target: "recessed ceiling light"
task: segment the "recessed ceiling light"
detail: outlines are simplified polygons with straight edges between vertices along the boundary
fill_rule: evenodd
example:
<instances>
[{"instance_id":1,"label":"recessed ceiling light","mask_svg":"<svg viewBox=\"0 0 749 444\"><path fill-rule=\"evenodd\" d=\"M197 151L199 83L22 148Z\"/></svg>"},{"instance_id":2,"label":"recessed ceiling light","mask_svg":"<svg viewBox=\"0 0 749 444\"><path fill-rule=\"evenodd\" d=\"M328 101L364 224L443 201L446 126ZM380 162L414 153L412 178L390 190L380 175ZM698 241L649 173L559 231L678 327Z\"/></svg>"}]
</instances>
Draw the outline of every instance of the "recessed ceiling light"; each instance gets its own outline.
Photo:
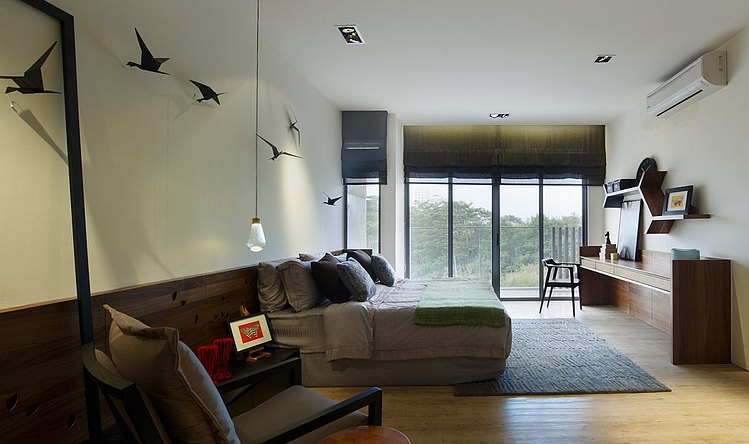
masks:
<instances>
[{"instance_id":1,"label":"recessed ceiling light","mask_svg":"<svg viewBox=\"0 0 749 444\"><path fill-rule=\"evenodd\" d=\"M356 25L337 25L336 27L344 39L347 44L365 44L364 40Z\"/></svg>"},{"instance_id":2,"label":"recessed ceiling light","mask_svg":"<svg viewBox=\"0 0 749 444\"><path fill-rule=\"evenodd\" d=\"M594 63L599 64L604 64L608 63L614 58L615 54L600 54L595 58Z\"/></svg>"},{"instance_id":3,"label":"recessed ceiling light","mask_svg":"<svg viewBox=\"0 0 749 444\"><path fill-rule=\"evenodd\" d=\"M489 116L490 118L495 119L499 118L503 119L508 117L511 115L508 113L490 113Z\"/></svg>"}]
</instances>

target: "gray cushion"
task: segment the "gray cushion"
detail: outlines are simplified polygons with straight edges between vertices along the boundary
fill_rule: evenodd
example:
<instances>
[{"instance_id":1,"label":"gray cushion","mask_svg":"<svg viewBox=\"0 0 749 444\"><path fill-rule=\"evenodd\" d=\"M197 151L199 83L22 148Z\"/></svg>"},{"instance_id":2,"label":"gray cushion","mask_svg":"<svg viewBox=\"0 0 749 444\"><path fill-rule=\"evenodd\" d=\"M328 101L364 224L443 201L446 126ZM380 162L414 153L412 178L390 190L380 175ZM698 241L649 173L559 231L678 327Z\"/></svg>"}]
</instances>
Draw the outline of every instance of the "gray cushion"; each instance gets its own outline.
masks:
<instances>
[{"instance_id":1,"label":"gray cushion","mask_svg":"<svg viewBox=\"0 0 749 444\"><path fill-rule=\"evenodd\" d=\"M347 254L347 260L352 258L358 261L367 272L370 276L373 281L377 281L377 277L374 272L372 268L371 259L370 255L362 250L358 249L357 250L349 251Z\"/></svg>"},{"instance_id":2,"label":"gray cushion","mask_svg":"<svg viewBox=\"0 0 749 444\"><path fill-rule=\"evenodd\" d=\"M170 437L174 442L197 443L213 442L228 443L239 443L235 428L221 397L205 369L191 350L179 340L179 331L169 327L152 328L131 317L117 311L105 304L103 308L108 309L113 319L109 334L109 344L112 360L120 374L137 385L147 394Z\"/></svg>"},{"instance_id":3,"label":"gray cushion","mask_svg":"<svg viewBox=\"0 0 749 444\"><path fill-rule=\"evenodd\" d=\"M261 262L258 266L258 278L257 283L258 297L261 311L268 312L273 312L281 310L288 306L288 302L280 272L277 269L275 264L271 262Z\"/></svg>"},{"instance_id":4,"label":"gray cushion","mask_svg":"<svg viewBox=\"0 0 749 444\"><path fill-rule=\"evenodd\" d=\"M281 276L288 301L294 311L299 312L313 307L319 304L321 297L315 281L312 275L310 262L303 262L297 259L293 259L280 264L277 268L281 274Z\"/></svg>"},{"instance_id":5,"label":"gray cushion","mask_svg":"<svg viewBox=\"0 0 749 444\"><path fill-rule=\"evenodd\" d=\"M375 253L372 257L371 263L375 274L381 283L387 286L393 286L396 280L395 273L392 267L384 256Z\"/></svg>"},{"instance_id":6,"label":"gray cushion","mask_svg":"<svg viewBox=\"0 0 749 444\"><path fill-rule=\"evenodd\" d=\"M302 386L292 386L256 407L234 418L235 427L242 442L255 441L269 433L282 429L289 425L336 404L336 402ZM367 415L360 412L354 412L291 442L296 443L317 443L326 436L344 429L367 424Z\"/></svg>"},{"instance_id":7,"label":"gray cushion","mask_svg":"<svg viewBox=\"0 0 749 444\"><path fill-rule=\"evenodd\" d=\"M376 285L370 276L359 262L352 258L337 265L337 271L344 284L351 294L353 298L358 301L365 301L370 297L376 293Z\"/></svg>"}]
</instances>

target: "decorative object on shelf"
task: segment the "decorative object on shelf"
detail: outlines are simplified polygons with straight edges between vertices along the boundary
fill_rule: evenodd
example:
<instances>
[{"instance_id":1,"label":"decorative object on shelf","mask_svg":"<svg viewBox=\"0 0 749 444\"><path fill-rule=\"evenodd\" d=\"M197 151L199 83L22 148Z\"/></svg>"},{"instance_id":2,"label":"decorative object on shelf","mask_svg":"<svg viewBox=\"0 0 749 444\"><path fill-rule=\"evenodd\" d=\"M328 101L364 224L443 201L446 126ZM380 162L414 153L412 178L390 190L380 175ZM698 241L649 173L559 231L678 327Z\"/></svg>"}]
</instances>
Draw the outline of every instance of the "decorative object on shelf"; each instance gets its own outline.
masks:
<instances>
[{"instance_id":1,"label":"decorative object on shelf","mask_svg":"<svg viewBox=\"0 0 749 444\"><path fill-rule=\"evenodd\" d=\"M295 139L297 148L301 147L301 134L300 130L297 125L298 121L292 108L289 106L287 110L288 115L289 119L289 129L292 133L296 132L296 136Z\"/></svg>"},{"instance_id":2,"label":"decorative object on shelf","mask_svg":"<svg viewBox=\"0 0 749 444\"><path fill-rule=\"evenodd\" d=\"M161 71L160 70L160 66L170 58L155 58L150 51L141 37L136 27L135 31L141 51L141 61L138 63L132 61L128 61L125 65L132 67L136 67L142 70L152 72L168 75L171 74Z\"/></svg>"},{"instance_id":3,"label":"decorative object on shelf","mask_svg":"<svg viewBox=\"0 0 749 444\"><path fill-rule=\"evenodd\" d=\"M226 337L228 338L219 338L214 340L213 344L217 349L217 354L218 362L214 379L219 382L232 378L232 374L228 369L228 365L234 342L232 338Z\"/></svg>"},{"instance_id":4,"label":"decorative object on shelf","mask_svg":"<svg viewBox=\"0 0 749 444\"><path fill-rule=\"evenodd\" d=\"M255 72L256 76L255 101L255 136L254 140L255 154L255 215L252 219L249 236L246 245L253 252L260 252L266 247L266 241L263 228L258 215L258 203L259 199L258 186L259 183L258 178L258 136L257 131L258 127L259 103L259 42L260 8L260 0L257 0L256 15L256 67Z\"/></svg>"},{"instance_id":5,"label":"decorative object on shelf","mask_svg":"<svg viewBox=\"0 0 749 444\"><path fill-rule=\"evenodd\" d=\"M275 145L263 137L258 134L255 135L262 140L271 147L273 152L273 156L268 159L274 161L282 155L287 155L292 157L301 158L301 156L284 151L279 150Z\"/></svg>"},{"instance_id":6,"label":"decorative object on shelf","mask_svg":"<svg viewBox=\"0 0 749 444\"><path fill-rule=\"evenodd\" d=\"M35 94L44 93L59 94L59 92L46 90L44 89L41 69L49 55L57 43L56 40L29 69L28 68L22 76L0 76L3 79L9 79L16 83L17 87L7 87L5 93L18 92L22 94Z\"/></svg>"},{"instance_id":7,"label":"decorative object on shelf","mask_svg":"<svg viewBox=\"0 0 749 444\"><path fill-rule=\"evenodd\" d=\"M685 215L689 214L693 191L693 185L684 186L666 189L662 215Z\"/></svg>"},{"instance_id":8,"label":"decorative object on shelf","mask_svg":"<svg viewBox=\"0 0 749 444\"><path fill-rule=\"evenodd\" d=\"M331 198L330 196L323 192L324 195L326 196L327 200L323 202L323 203L327 205L334 206L338 200L342 198L342 196L337 197L335 198Z\"/></svg>"},{"instance_id":9,"label":"decorative object on shelf","mask_svg":"<svg viewBox=\"0 0 749 444\"><path fill-rule=\"evenodd\" d=\"M605 234L605 244L609 245L610 243L611 245L610 234L608 230Z\"/></svg>"},{"instance_id":10,"label":"decorative object on shelf","mask_svg":"<svg viewBox=\"0 0 749 444\"><path fill-rule=\"evenodd\" d=\"M671 260L700 260L700 249L687 249L671 248Z\"/></svg>"},{"instance_id":11,"label":"decorative object on shelf","mask_svg":"<svg viewBox=\"0 0 749 444\"><path fill-rule=\"evenodd\" d=\"M641 200L626 201L622 203L619 224L618 247L616 251L620 259L629 260L637 260L637 250L639 235L639 231L641 207Z\"/></svg>"},{"instance_id":12,"label":"decorative object on shelf","mask_svg":"<svg viewBox=\"0 0 749 444\"><path fill-rule=\"evenodd\" d=\"M264 357L270 356L270 353L264 351L262 344L272 341L272 335L268 325L267 319L264 313L260 313L255 315L245 317L229 322L228 326L234 341L234 347L238 355L238 360L248 361L251 362Z\"/></svg>"},{"instance_id":13,"label":"decorative object on shelf","mask_svg":"<svg viewBox=\"0 0 749 444\"><path fill-rule=\"evenodd\" d=\"M197 348L196 353L198 359L204 367L215 385L219 382L214 376L219 363L218 352L218 347L215 343L210 345L202 345Z\"/></svg>"},{"instance_id":14,"label":"decorative object on shelf","mask_svg":"<svg viewBox=\"0 0 749 444\"><path fill-rule=\"evenodd\" d=\"M638 167L636 174L636 180L639 185L642 175L647 171L657 171L657 164L655 160L651 157L645 157L641 162Z\"/></svg>"},{"instance_id":15,"label":"decorative object on shelf","mask_svg":"<svg viewBox=\"0 0 749 444\"><path fill-rule=\"evenodd\" d=\"M219 106L220 104L218 97L219 95L226 94L225 92L217 93L210 87L206 85L196 81L190 80L200 91L202 97L196 100L199 103L206 100L214 100Z\"/></svg>"}]
</instances>

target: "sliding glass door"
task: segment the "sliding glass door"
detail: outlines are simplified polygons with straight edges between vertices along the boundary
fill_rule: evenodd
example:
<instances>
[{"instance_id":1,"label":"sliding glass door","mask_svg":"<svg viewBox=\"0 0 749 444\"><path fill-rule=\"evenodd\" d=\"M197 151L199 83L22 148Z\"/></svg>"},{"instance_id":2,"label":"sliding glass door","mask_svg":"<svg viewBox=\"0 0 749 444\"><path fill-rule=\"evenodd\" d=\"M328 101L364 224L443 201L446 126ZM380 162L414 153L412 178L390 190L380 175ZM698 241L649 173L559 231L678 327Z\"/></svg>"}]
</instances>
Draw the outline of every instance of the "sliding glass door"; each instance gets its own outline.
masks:
<instances>
[{"instance_id":1,"label":"sliding glass door","mask_svg":"<svg viewBox=\"0 0 749 444\"><path fill-rule=\"evenodd\" d=\"M540 231L539 216L539 185L538 180L524 181L505 181L499 187L499 250L498 254L499 262L499 298L533 298L538 297L540 256L539 249L539 235Z\"/></svg>"}]
</instances>

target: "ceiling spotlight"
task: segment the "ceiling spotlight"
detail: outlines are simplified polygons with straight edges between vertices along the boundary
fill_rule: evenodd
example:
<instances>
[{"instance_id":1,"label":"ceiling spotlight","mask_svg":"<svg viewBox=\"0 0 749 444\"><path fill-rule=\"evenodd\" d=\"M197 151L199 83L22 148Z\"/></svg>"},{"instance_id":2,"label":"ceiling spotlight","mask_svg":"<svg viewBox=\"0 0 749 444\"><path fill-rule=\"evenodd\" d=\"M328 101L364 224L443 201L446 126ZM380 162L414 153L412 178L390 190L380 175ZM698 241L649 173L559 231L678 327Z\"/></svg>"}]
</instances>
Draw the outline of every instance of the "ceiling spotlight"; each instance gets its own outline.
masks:
<instances>
[{"instance_id":1,"label":"ceiling spotlight","mask_svg":"<svg viewBox=\"0 0 749 444\"><path fill-rule=\"evenodd\" d=\"M344 39L347 44L365 44L364 40L356 26L357 25L337 25L336 27Z\"/></svg>"},{"instance_id":2,"label":"ceiling spotlight","mask_svg":"<svg viewBox=\"0 0 749 444\"><path fill-rule=\"evenodd\" d=\"M608 63L614 58L615 54L600 54L595 58L594 63L599 64L604 64Z\"/></svg>"},{"instance_id":3,"label":"ceiling spotlight","mask_svg":"<svg viewBox=\"0 0 749 444\"><path fill-rule=\"evenodd\" d=\"M509 117L511 115L508 113L490 113L489 116L490 118L495 119L499 118L502 119Z\"/></svg>"}]
</instances>

